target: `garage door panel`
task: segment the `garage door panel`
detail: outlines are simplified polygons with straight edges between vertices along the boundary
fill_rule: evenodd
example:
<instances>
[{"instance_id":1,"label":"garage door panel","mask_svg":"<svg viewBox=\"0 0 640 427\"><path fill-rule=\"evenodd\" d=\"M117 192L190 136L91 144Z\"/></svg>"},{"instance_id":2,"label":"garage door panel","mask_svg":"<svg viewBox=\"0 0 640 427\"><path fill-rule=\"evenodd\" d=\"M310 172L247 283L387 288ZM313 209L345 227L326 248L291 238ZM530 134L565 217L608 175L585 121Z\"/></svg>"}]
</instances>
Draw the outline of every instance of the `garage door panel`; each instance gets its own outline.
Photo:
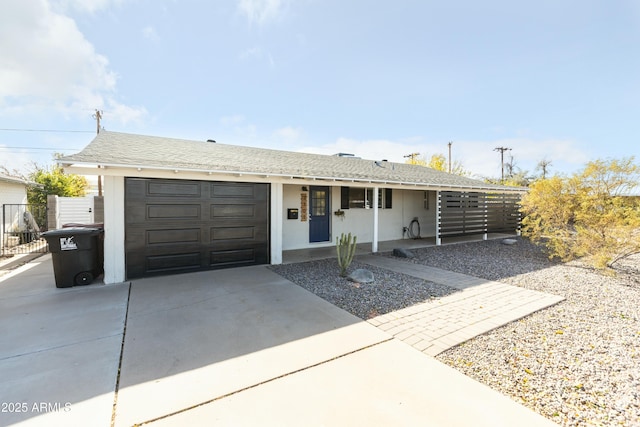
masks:
<instances>
[{"instance_id":1,"label":"garage door panel","mask_svg":"<svg viewBox=\"0 0 640 427\"><path fill-rule=\"evenodd\" d=\"M146 244L149 245L184 244L191 244L200 242L202 238L201 228L191 228L189 229L173 229L151 230L146 230Z\"/></svg>"},{"instance_id":2,"label":"garage door panel","mask_svg":"<svg viewBox=\"0 0 640 427\"><path fill-rule=\"evenodd\" d=\"M212 185L210 193L212 198L230 198L234 199L245 198L253 200L256 199L256 189L254 184L234 183L225 183L225 185Z\"/></svg>"},{"instance_id":3,"label":"garage door panel","mask_svg":"<svg viewBox=\"0 0 640 427\"><path fill-rule=\"evenodd\" d=\"M224 266L229 266L231 265L236 266L239 264L252 265L258 263L257 260L255 248L247 248L245 249L238 249L214 251L210 251L210 266L214 268L220 268Z\"/></svg>"},{"instance_id":4,"label":"garage door panel","mask_svg":"<svg viewBox=\"0 0 640 427\"><path fill-rule=\"evenodd\" d=\"M127 277L131 278L176 272L212 269L269 262L269 184L166 180L126 178L125 204Z\"/></svg>"},{"instance_id":5,"label":"garage door panel","mask_svg":"<svg viewBox=\"0 0 640 427\"><path fill-rule=\"evenodd\" d=\"M146 269L147 273L154 273L190 270L199 270L201 267L201 257L200 250L196 252L186 253L179 253L168 255L164 255L150 256L146 257Z\"/></svg>"},{"instance_id":6,"label":"garage door panel","mask_svg":"<svg viewBox=\"0 0 640 427\"><path fill-rule=\"evenodd\" d=\"M149 220L199 220L201 217L201 205L189 204L191 205L183 204L163 204L159 205L153 204L155 205L147 205L147 211L146 218Z\"/></svg>"},{"instance_id":7,"label":"garage door panel","mask_svg":"<svg viewBox=\"0 0 640 427\"><path fill-rule=\"evenodd\" d=\"M187 182L189 181L182 182L170 180L156 180L152 181L146 181L146 196L151 197L165 197L167 196L183 198L190 198L199 197L201 194L201 183L197 182Z\"/></svg>"},{"instance_id":8,"label":"garage door panel","mask_svg":"<svg viewBox=\"0 0 640 427\"><path fill-rule=\"evenodd\" d=\"M211 219L234 218L254 218L256 215L256 208L254 204L239 204L215 204L210 206L210 215Z\"/></svg>"},{"instance_id":9,"label":"garage door panel","mask_svg":"<svg viewBox=\"0 0 640 427\"><path fill-rule=\"evenodd\" d=\"M215 227L211 228L210 237L211 235L211 241L238 240L255 240L256 236L256 227L252 226L237 226L235 227Z\"/></svg>"}]
</instances>

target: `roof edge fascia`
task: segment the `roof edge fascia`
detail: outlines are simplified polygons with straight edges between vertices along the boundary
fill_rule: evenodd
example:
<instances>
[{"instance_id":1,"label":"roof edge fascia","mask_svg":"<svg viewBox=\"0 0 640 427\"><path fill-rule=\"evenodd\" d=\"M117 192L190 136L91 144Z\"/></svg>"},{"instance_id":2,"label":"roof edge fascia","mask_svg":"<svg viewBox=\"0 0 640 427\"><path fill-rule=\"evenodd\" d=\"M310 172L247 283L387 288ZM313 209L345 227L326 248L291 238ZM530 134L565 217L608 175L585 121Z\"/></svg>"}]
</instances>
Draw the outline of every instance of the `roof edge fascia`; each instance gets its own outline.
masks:
<instances>
[{"instance_id":1,"label":"roof edge fascia","mask_svg":"<svg viewBox=\"0 0 640 427\"><path fill-rule=\"evenodd\" d=\"M202 173L210 176L217 175L251 176L260 177L264 179L270 177L287 178L291 179L295 178L307 181L349 182L358 183L380 184L383 185L387 184L398 185L406 187L430 187L444 191L460 191L469 190L492 192L524 193L529 190L526 188L512 187L469 186L445 184L400 181L367 179L363 178L332 177L324 176L302 176L289 174L239 171L208 169L192 169L188 168L122 164L110 163L78 162L70 162L60 159L57 163L63 167L78 167L91 168L92 175L100 175L99 168L108 169L116 168L125 169L132 169L137 171L148 170L153 171L198 173Z\"/></svg>"}]
</instances>

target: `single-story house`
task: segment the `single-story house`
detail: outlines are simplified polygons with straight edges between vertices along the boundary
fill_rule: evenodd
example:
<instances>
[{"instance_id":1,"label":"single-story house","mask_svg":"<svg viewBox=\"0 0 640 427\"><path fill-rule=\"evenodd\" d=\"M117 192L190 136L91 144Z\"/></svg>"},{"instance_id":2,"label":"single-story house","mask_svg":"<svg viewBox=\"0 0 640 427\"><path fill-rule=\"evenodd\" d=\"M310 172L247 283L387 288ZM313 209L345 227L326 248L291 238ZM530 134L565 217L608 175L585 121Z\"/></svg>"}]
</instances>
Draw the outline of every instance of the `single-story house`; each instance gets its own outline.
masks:
<instances>
[{"instance_id":1,"label":"single-story house","mask_svg":"<svg viewBox=\"0 0 640 427\"><path fill-rule=\"evenodd\" d=\"M2 174L0 174L0 214L2 218L0 225L0 246L5 247L10 246L7 233L11 228L17 224L17 221L21 221L22 217L17 215L18 210L13 207L16 205L23 205L27 203L27 187L29 183L23 179Z\"/></svg>"},{"instance_id":2,"label":"single-story house","mask_svg":"<svg viewBox=\"0 0 640 427\"><path fill-rule=\"evenodd\" d=\"M27 204L27 187L29 183L21 178L9 176L0 173L0 206L7 204Z\"/></svg>"},{"instance_id":3,"label":"single-story house","mask_svg":"<svg viewBox=\"0 0 640 427\"><path fill-rule=\"evenodd\" d=\"M138 277L257 264L281 264L283 251L334 245L337 235L350 232L358 237L358 242L371 242L372 252L377 252L379 242L419 236L434 238L437 245L447 236L507 231L516 232L519 226L517 207L522 189L500 186L415 165L362 159L351 155L321 155L221 144L210 141L197 141L101 131L92 142L79 153L61 158L59 162L70 173L104 176L104 253L105 283L114 283Z\"/></svg>"}]
</instances>

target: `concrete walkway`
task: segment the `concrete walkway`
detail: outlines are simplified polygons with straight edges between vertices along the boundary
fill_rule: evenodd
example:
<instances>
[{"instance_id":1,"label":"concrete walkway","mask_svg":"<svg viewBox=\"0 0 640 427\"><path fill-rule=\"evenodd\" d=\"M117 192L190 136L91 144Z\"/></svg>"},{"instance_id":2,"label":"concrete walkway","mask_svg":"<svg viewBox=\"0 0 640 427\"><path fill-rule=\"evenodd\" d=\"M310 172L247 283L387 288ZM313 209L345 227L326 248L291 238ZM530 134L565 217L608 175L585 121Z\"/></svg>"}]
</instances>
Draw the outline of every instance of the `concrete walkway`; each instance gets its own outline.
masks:
<instances>
[{"instance_id":1,"label":"concrete walkway","mask_svg":"<svg viewBox=\"0 0 640 427\"><path fill-rule=\"evenodd\" d=\"M478 278L467 275L396 259L373 255L366 255L357 257L358 261L454 288L461 291L434 301L422 303L370 319L369 323L379 328L428 355L435 356L474 337L482 334L563 301L563 297Z\"/></svg>"}]
</instances>

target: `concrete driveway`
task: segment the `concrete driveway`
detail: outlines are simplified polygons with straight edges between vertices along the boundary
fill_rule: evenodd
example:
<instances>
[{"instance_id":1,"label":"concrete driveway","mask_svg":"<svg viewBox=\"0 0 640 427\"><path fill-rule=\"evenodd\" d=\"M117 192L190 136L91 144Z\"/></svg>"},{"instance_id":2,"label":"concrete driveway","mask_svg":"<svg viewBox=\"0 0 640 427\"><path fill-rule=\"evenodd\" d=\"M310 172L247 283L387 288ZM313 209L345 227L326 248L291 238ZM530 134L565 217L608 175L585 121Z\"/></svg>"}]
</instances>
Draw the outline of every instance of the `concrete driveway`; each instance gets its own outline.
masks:
<instances>
[{"instance_id":1,"label":"concrete driveway","mask_svg":"<svg viewBox=\"0 0 640 427\"><path fill-rule=\"evenodd\" d=\"M61 289L56 289L50 255L45 255L0 278L0 405L0 425L38 425L47 426L70 425L98 425L106 426L110 424L126 314L129 286L92 286Z\"/></svg>"},{"instance_id":2,"label":"concrete driveway","mask_svg":"<svg viewBox=\"0 0 640 427\"><path fill-rule=\"evenodd\" d=\"M43 257L0 280L0 401L15 403L0 414L0 425L130 426L136 424L159 426L208 425L344 425L540 426L555 424L319 298L261 266L136 280L132 284L100 285L62 289L54 288L50 257Z\"/></svg>"}]
</instances>

